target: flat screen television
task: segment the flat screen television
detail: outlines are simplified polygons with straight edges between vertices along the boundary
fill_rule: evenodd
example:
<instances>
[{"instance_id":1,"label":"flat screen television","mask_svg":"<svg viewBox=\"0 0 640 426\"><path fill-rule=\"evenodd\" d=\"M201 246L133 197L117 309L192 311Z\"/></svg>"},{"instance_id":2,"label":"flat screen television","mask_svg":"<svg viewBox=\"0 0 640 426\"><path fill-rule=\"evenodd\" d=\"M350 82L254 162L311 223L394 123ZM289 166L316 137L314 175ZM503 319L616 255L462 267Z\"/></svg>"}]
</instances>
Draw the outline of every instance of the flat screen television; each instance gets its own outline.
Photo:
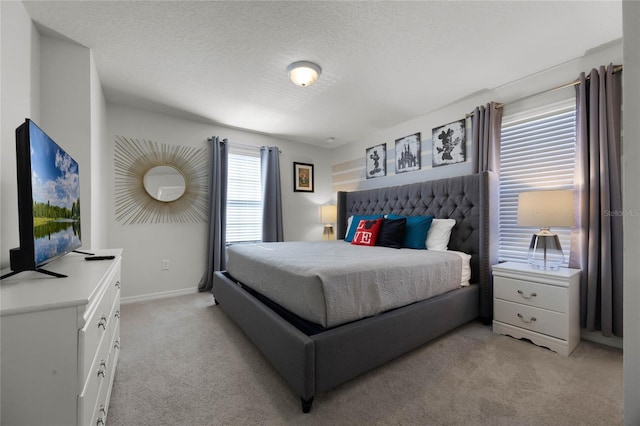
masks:
<instances>
[{"instance_id":1,"label":"flat screen television","mask_svg":"<svg viewBox=\"0 0 640 426\"><path fill-rule=\"evenodd\" d=\"M81 246L79 166L77 162L30 119L26 119L16 130L17 185L20 247L10 250L10 266L12 272L0 278L4 278L23 271L33 270L55 276L63 276L54 272L43 270L42 266L73 251Z\"/></svg>"}]
</instances>

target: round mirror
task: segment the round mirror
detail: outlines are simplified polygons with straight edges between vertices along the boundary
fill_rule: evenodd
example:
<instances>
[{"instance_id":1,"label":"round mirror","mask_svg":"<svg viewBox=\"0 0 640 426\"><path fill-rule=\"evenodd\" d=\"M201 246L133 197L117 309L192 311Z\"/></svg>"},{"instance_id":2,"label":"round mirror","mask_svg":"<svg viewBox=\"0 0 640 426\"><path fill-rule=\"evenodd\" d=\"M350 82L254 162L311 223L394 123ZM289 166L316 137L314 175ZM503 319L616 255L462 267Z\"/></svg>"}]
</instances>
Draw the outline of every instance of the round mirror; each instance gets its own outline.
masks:
<instances>
[{"instance_id":1,"label":"round mirror","mask_svg":"<svg viewBox=\"0 0 640 426\"><path fill-rule=\"evenodd\" d=\"M186 182L183 174L175 167L167 165L161 165L149 169L145 174L143 180L143 184L146 191L150 196L159 201L166 202L176 201L184 194L186 186Z\"/></svg>"}]
</instances>

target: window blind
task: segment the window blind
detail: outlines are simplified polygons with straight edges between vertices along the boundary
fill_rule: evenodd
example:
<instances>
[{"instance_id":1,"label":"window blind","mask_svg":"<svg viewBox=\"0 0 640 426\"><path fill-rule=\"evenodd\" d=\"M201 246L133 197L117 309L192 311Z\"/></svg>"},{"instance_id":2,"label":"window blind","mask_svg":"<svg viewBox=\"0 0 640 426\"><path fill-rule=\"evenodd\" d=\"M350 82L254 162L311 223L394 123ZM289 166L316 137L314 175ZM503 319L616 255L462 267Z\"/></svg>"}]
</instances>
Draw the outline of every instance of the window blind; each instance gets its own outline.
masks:
<instances>
[{"instance_id":1,"label":"window blind","mask_svg":"<svg viewBox=\"0 0 640 426\"><path fill-rule=\"evenodd\" d=\"M226 239L227 243L250 242L262 241L262 202L261 179L261 165L259 148L255 150L234 147L230 144L228 162L227 201L226 205L227 209Z\"/></svg>"},{"instance_id":2,"label":"window blind","mask_svg":"<svg viewBox=\"0 0 640 426\"><path fill-rule=\"evenodd\" d=\"M526 261L528 249L532 236L539 228L517 226L518 193L526 191L552 189L573 189L575 165L575 102L571 101L559 108L550 106L546 111L536 110L533 114L508 117L504 117L501 134L500 167L499 238L499 261ZM567 266L570 247L571 227L553 227L552 231L558 234L565 257L565 262L563 266Z\"/></svg>"}]
</instances>

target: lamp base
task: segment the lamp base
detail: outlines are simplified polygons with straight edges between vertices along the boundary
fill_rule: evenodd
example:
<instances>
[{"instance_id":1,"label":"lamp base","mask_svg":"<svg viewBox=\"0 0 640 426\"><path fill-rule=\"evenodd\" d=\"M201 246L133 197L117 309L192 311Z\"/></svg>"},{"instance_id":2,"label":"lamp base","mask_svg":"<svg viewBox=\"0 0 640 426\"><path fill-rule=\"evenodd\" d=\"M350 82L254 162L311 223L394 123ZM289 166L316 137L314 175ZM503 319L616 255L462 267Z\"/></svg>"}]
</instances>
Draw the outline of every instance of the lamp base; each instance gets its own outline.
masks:
<instances>
[{"instance_id":1,"label":"lamp base","mask_svg":"<svg viewBox=\"0 0 640 426\"><path fill-rule=\"evenodd\" d=\"M333 226L331 225L325 225L324 230L323 236L323 240L331 240L335 239L334 236Z\"/></svg>"},{"instance_id":2,"label":"lamp base","mask_svg":"<svg viewBox=\"0 0 640 426\"><path fill-rule=\"evenodd\" d=\"M544 230L533 235L531 241L528 254L528 262L534 269L549 270L558 270L564 262L564 255L557 234L551 233L547 230Z\"/></svg>"}]
</instances>

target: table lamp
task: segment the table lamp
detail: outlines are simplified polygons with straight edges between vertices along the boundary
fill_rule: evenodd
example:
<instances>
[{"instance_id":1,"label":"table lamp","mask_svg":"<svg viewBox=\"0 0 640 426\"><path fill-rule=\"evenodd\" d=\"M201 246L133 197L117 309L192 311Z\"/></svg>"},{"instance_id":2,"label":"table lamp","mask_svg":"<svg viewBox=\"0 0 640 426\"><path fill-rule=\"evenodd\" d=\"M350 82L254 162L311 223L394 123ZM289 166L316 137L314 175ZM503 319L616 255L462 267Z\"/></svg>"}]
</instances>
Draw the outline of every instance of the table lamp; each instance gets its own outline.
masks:
<instances>
[{"instance_id":1,"label":"table lamp","mask_svg":"<svg viewBox=\"0 0 640 426\"><path fill-rule=\"evenodd\" d=\"M323 239L328 240L333 239L333 225L337 220L337 209L335 205L323 205L320 212L321 222L325 224L324 228L324 232Z\"/></svg>"},{"instance_id":2,"label":"table lamp","mask_svg":"<svg viewBox=\"0 0 640 426\"><path fill-rule=\"evenodd\" d=\"M541 190L541 191L520 192L518 200L518 217L517 222L518 226L536 226L541 228L532 237L528 253L528 263L537 269L557 270L565 260L558 236L549 229L553 226L569 227L574 225L573 191L567 190Z\"/></svg>"}]
</instances>

